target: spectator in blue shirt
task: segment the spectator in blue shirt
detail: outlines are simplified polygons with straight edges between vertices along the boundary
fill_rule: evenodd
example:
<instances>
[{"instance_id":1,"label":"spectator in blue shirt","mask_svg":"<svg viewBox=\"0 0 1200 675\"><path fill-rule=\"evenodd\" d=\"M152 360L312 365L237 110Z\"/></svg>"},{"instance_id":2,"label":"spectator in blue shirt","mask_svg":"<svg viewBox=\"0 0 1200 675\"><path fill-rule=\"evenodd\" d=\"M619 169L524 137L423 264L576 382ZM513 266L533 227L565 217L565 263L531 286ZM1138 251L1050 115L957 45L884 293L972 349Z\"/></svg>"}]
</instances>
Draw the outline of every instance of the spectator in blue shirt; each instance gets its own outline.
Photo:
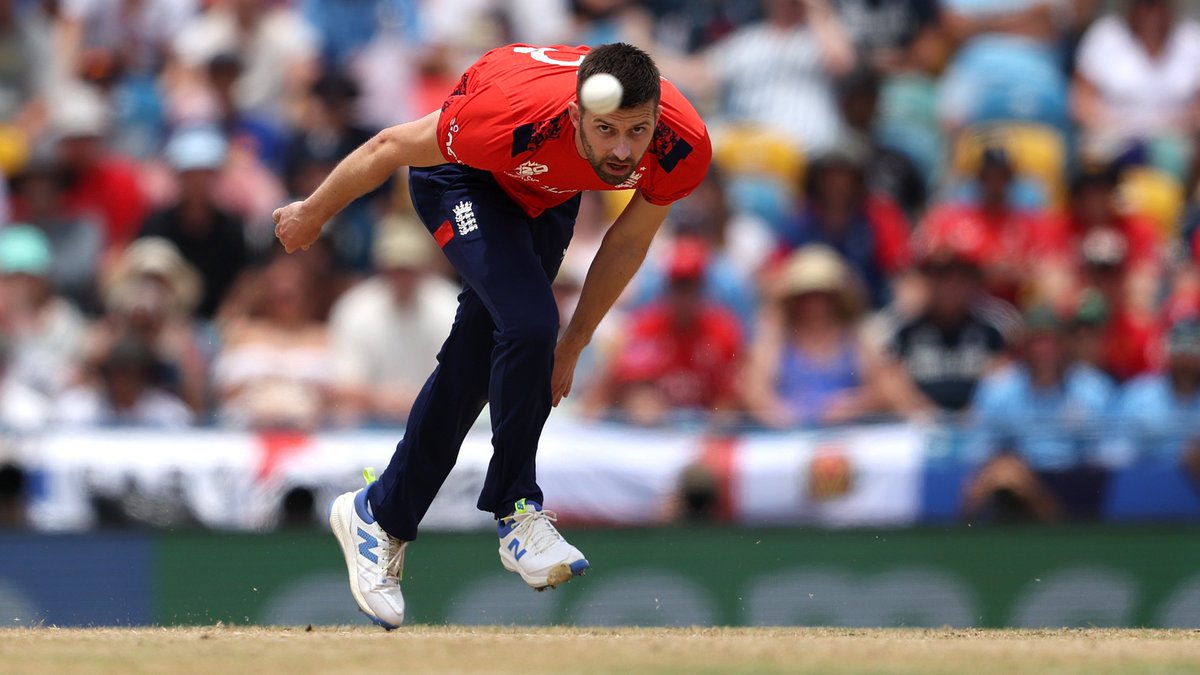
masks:
<instances>
[{"instance_id":1,"label":"spectator in blue shirt","mask_svg":"<svg viewBox=\"0 0 1200 675\"><path fill-rule=\"evenodd\" d=\"M1120 400L1118 414L1123 430L1114 459L1120 461L1140 460L1181 462L1200 469L1200 317L1180 320L1170 329L1167 340L1167 364L1164 372L1145 376L1130 382Z\"/></svg>"},{"instance_id":2,"label":"spectator in blue shirt","mask_svg":"<svg viewBox=\"0 0 1200 675\"><path fill-rule=\"evenodd\" d=\"M1105 374L1073 359L1064 322L1049 308L1035 308L1027 317L1027 334L1023 356L1015 363L984 378L974 397L976 427L971 450L987 459L969 487L966 506L967 515L982 515L989 512L998 517L1010 516L1048 520L1064 516L1084 517L1097 515L1107 474L1095 467L1102 424L1106 423L1114 386Z\"/></svg>"}]
</instances>

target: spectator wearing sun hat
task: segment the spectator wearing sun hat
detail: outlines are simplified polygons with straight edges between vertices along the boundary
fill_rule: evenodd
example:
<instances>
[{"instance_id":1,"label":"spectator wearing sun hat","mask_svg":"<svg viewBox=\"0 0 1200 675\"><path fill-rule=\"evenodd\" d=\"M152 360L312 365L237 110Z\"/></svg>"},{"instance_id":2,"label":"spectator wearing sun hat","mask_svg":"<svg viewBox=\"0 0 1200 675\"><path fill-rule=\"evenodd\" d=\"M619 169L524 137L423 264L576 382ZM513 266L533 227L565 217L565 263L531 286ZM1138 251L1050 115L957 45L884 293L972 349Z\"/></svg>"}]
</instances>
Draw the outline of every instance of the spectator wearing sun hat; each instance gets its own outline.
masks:
<instances>
[{"instance_id":1,"label":"spectator wearing sun hat","mask_svg":"<svg viewBox=\"0 0 1200 675\"><path fill-rule=\"evenodd\" d=\"M175 173L179 187L179 195L174 203L150 215L142 227L140 237L160 237L173 243L186 260L199 272L203 280L203 292L197 308L198 317L213 318L221 302L247 264L248 254L242 220L220 207L213 198L213 191L219 171L225 166L228 148L225 138L212 127L196 127L177 131L166 145L165 155Z\"/></svg>"},{"instance_id":2,"label":"spectator wearing sun hat","mask_svg":"<svg viewBox=\"0 0 1200 675\"><path fill-rule=\"evenodd\" d=\"M710 263L710 251L704 241L694 237L680 237L672 242L666 256L667 289L661 300L634 312L612 346L610 359L584 405L586 413L594 415L606 413L614 417L642 425L656 425L687 417L706 418L716 412L724 416L738 407L734 380L743 342L742 333L736 316L704 294L704 277Z\"/></svg>"},{"instance_id":3,"label":"spectator wearing sun hat","mask_svg":"<svg viewBox=\"0 0 1200 675\"><path fill-rule=\"evenodd\" d=\"M39 229L26 225L11 225L0 229L0 323L10 342L9 375L45 396L55 396L67 386L75 376L83 347L86 325L84 318L74 306L55 294L49 277L53 262L49 240Z\"/></svg>"},{"instance_id":4,"label":"spectator wearing sun hat","mask_svg":"<svg viewBox=\"0 0 1200 675\"><path fill-rule=\"evenodd\" d=\"M828 246L816 244L799 248L784 261L772 282L772 301L755 336L749 364L743 379L746 403L752 416L763 425L779 428L847 423L881 411L884 405L877 389L878 370L865 356L859 334L859 322L865 303L859 280L838 253Z\"/></svg>"},{"instance_id":5,"label":"spectator wearing sun hat","mask_svg":"<svg viewBox=\"0 0 1200 675\"><path fill-rule=\"evenodd\" d=\"M210 357L200 346L205 342L190 316L202 297L203 285L201 277L171 242L162 238L149 237L135 240L120 256L100 287L106 311L89 333L87 348L88 362L94 370L116 342L130 335L149 345L161 365L162 377L155 383L186 401L195 411L203 410L207 404L207 368Z\"/></svg>"},{"instance_id":6,"label":"spectator wearing sun hat","mask_svg":"<svg viewBox=\"0 0 1200 675\"><path fill-rule=\"evenodd\" d=\"M406 419L413 401L436 362L436 356L454 319L457 303L458 287L434 272L436 244L420 224L400 216L383 221L377 229L372 256L377 273L348 290L336 303L331 311L330 328L334 361L335 385L339 391L339 412L345 421L369 421L393 423Z\"/></svg>"}]
</instances>

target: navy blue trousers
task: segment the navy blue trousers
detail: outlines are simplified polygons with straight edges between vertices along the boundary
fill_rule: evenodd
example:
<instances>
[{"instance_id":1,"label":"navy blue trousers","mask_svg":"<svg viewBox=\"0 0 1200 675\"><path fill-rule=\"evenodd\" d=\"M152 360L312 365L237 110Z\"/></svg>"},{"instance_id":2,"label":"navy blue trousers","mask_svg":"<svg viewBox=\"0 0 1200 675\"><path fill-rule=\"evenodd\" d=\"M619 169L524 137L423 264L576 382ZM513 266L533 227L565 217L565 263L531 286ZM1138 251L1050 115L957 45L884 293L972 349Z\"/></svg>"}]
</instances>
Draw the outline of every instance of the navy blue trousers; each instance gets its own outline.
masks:
<instances>
[{"instance_id":1,"label":"navy blue trousers","mask_svg":"<svg viewBox=\"0 0 1200 675\"><path fill-rule=\"evenodd\" d=\"M535 459L539 438L551 408L551 374L560 321L551 286L571 238L579 205L578 196L532 219L498 186L490 173L450 164L410 170L410 189L414 207L464 281L454 324L437 357L438 364L414 402L405 431L386 470L367 490L375 520L391 535L409 542L416 537L419 524L456 461L463 440L485 405L490 404L493 452L477 507L500 518L512 512L514 502L524 497L541 503L542 493L536 482Z\"/></svg>"}]
</instances>

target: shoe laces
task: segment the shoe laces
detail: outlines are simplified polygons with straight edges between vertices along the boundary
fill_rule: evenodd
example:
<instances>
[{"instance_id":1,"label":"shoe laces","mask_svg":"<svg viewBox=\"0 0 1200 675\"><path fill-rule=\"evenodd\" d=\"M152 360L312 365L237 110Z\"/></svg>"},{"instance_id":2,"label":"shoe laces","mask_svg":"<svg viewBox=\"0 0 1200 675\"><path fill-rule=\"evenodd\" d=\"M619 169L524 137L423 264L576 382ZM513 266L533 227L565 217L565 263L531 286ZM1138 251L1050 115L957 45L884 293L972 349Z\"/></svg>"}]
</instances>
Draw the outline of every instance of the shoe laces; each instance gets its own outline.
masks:
<instances>
[{"instance_id":1,"label":"shoe laces","mask_svg":"<svg viewBox=\"0 0 1200 675\"><path fill-rule=\"evenodd\" d=\"M514 523L513 531L516 532L527 548L532 548L535 553L541 553L555 544L564 540L552 523L557 520L556 512L545 510L534 510L530 509L514 513L506 518Z\"/></svg>"},{"instance_id":2,"label":"shoe laces","mask_svg":"<svg viewBox=\"0 0 1200 675\"><path fill-rule=\"evenodd\" d=\"M386 544L381 552L382 556L385 561L385 580L398 584L402 581L406 548L408 542L400 540L389 535Z\"/></svg>"}]
</instances>

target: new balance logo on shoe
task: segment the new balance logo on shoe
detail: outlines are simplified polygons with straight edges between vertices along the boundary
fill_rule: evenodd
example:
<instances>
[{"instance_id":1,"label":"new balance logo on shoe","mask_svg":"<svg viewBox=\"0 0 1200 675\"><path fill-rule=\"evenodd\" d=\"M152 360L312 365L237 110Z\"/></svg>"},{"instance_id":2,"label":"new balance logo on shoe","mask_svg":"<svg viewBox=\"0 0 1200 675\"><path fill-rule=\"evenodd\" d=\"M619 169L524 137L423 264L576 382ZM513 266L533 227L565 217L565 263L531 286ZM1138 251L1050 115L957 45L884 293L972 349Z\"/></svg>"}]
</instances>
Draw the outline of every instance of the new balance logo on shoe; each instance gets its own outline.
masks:
<instances>
[{"instance_id":1,"label":"new balance logo on shoe","mask_svg":"<svg viewBox=\"0 0 1200 675\"><path fill-rule=\"evenodd\" d=\"M473 202L464 200L459 202L452 210L454 215L458 233L460 236L465 235L477 229L477 223L475 215L473 211Z\"/></svg>"},{"instance_id":2,"label":"new balance logo on shoe","mask_svg":"<svg viewBox=\"0 0 1200 675\"><path fill-rule=\"evenodd\" d=\"M526 549L520 547L520 544L518 540L514 538L509 543L507 547L514 555L514 559L519 561L526 553Z\"/></svg>"},{"instance_id":3,"label":"new balance logo on shoe","mask_svg":"<svg viewBox=\"0 0 1200 675\"><path fill-rule=\"evenodd\" d=\"M357 529L357 533L363 540L358 547L359 553L373 563L378 563L378 555L374 552L378 547L379 543L377 538L364 530L361 527Z\"/></svg>"}]
</instances>

